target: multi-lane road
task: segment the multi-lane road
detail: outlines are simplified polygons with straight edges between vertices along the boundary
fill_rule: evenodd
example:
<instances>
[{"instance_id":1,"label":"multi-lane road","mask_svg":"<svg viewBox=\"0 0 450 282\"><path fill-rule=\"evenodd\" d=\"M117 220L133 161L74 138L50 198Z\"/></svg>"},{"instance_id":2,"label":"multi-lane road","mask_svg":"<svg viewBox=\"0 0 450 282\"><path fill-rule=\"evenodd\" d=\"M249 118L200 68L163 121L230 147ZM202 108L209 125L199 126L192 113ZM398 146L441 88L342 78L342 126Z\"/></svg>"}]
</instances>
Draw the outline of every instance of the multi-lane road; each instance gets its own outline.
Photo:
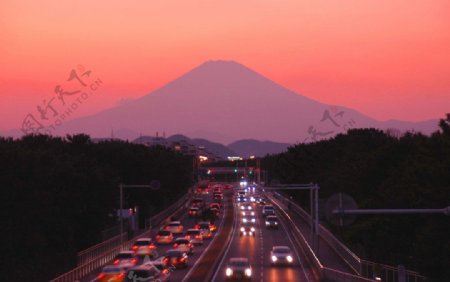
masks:
<instances>
[{"instance_id":1,"label":"multi-lane road","mask_svg":"<svg viewBox=\"0 0 450 282\"><path fill-rule=\"evenodd\" d=\"M204 240L204 245L194 247L194 253L189 256L188 268L176 269L171 272L170 281L226 281L226 269L230 258L237 257L248 258L252 268L252 281L316 281L312 271L299 249L294 243L287 230L287 223L283 221L282 217L279 217L279 229L267 229L265 225L265 219L262 213L262 206L255 203L249 203L250 196L256 193L263 195L261 191L248 192L246 198L254 213L255 222L251 225L255 228L255 236L240 236L239 232L243 222L243 217L241 209L242 204L237 202L236 189L224 191L225 198L220 218L215 223L219 229L211 239ZM279 245L288 246L292 251L294 262L288 266L272 265L270 253L273 247ZM187 208L180 213L176 219L180 221L185 230L193 228L200 219L188 217ZM174 246L170 245L158 245L157 253L162 256ZM99 273L100 269L85 277L82 281L93 281ZM150 232L153 238L161 227L157 226ZM206 202L212 202L211 194L202 196Z\"/></svg>"},{"instance_id":2,"label":"multi-lane road","mask_svg":"<svg viewBox=\"0 0 450 282\"><path fill-rule=\"evenodd\" d=\"M252 281L314 281L313 277L309 272L309 268L304 261L302 254L298 252L287 232L285 224L281 221L278 229L267 229L265 225L265 220L262 214L262 206L255 204L251 204L255 213L255 221L254 225L256 234L255 237L247 236L240 236L239 231L242 224L243 217L241 213L240 204L234 202L234 223L232 233L232 238L226 248L225 254L221 259L219 266L214 274L213 281L226 281L225 274L227 263L231 257L244 257L249 259L252 267ZM290 266L275 266L271 265L271 261L270 252L273 246L279 245L287 246L293 251L294 257L294 263Z\"/></svg>"}]
</instances>

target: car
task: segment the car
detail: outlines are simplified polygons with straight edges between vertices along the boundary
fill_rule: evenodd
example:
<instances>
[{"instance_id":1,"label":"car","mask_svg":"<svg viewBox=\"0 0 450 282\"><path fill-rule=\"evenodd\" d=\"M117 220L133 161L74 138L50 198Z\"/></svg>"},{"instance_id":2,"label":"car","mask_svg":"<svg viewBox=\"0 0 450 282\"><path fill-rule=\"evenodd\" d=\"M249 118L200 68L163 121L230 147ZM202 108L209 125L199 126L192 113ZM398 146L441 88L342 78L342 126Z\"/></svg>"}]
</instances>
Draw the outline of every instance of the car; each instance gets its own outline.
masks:
<instances>
[{"instance_id":1,"label":"car","mask_svg":"<svg viewBox=\"0 0 450 282\"><path fill-rule=\"evenodd\" d=\"M254 223L256 222L256 218L254 217L243 217L242 220L243 223Z\"/></svg>"},{"instance_id":2,"label":"car","mask_svg":"<svg viewBox=\"0 0 450 282\"><path fill-rule=\"evenodd\" d=\"M191 207L188 212L189 216L192 217L196 217L200 215L201 213L199 208L197 207Z\"/></svg>"},{"instance_id":3,"label":"car","mask_svg":"<svg viewBox=\"0 0 450 282\"><path fill-rule=\"evenodd\" d=\"M293 256L292 252L288 246L273 246L273 247L270 253L271 260L271 264L279 264L292 265L294 260L293 261Z\"/></svg>"},{"instance_id":4,"label":"car","mask_svg":"<svg viewBox=\"0 0 450 282\"><path fill-rule=\"evenodd\" d=\"M123 251L118 254L117 254L113 260L113 265L118 266L119 266L125 269L125 270L137 264L137 258L134 251Z\"/></svg>"},{"instance_id":5,"label":"car","mask_svg":"<svg viewBox=\"0 0 450 282\"><path fill-rule=\"evenodd\" d=\"M252 226L244 225L246 226L241 226L240 229L240 237L245 236L250 236L255 237L255 228Z\"/></svg>"},{"instance_id":6,"label":"car","mask_svg":"<svg viewBox=\"0 0 450 282\"><path fill-rule=\"evenodd\" d=\"M216 199L223 199L223 194L220 192L214 192L213 194L213 198Z\"/></svg>"},{"instance_id":7,"label":"car","mask_svg":"<svg viewBox=\"0 0 450 282\"><path fill-rule=\"evenodd\" d=\"M201 198L194 198L191 203L191 206L194 207L202 208L204 205L204 200Z\"/></svg>"},{"instance_id":8,"label":"car","mask_svg":"<svg viewBox=\"0 0 450 282\"><path fill-rule=\"evenodd\" d=\"M103 267L103 268L99 275L92 281L99 282L118 282L123 281L123 280L125 276L125 272L126 270L122 267L114 265L110 265Z\"/></svg>"},{"instance_id":9,"label":"car","mask_svg":"<svg viewBox=\"0 0 450 282\"><path fill-rule=\"evenodd\" d=\"M275 215L275 211L273 206L271 205L265 205L264 207L263 205L262 213L264 217L268 216L269 215Z\"/></svg>"},{"instance_id":10,"label":"car","mask_svg":"<svg viewBox=\"0 0 450 282\"><path fill-rule=\"evenodd\" d=\"M246 211L244 210L241 212L242 216L253 216L251 217L255 216L255 212L253 211Z\"/></svg>"},{"instance_id":11,"label":"car","mask_svg":"<svg viewBox=\"0 0 450 282\"><path fill-rule=\"evenodd\" d=\"M211 224L208 222L200 222L194 227L197 229L199 229L201 234L204 239L209 239L212 237Z\"/></svg>"},{"instance_id":12,"label":"car","mask_svg":"<svg viewBox=\"0 0 450 282\"><path fill-rule=\"evenodd\" d=\"M184 228L180 221L171 221L166 225L164 229L171 232L175 235L176 234L182 234L183 232L183 228Z\"/></svg>"},{"instance_id":13,"label":"car","mask_svg":"<svg viewBox=\"0 0 450 282\"><path fill-rule=\"evenodd\" d=\"M237 198L237 202L240 203L246 202L247 200L245 196L238 196Z\"/></svg>"},{"instance_id":14,"label":"car","mask_svg":"<svg viewBox=\"0 0 450 282\"><path fill-rule=\"evenodd\" d=\"M238 190L237 193L238 198L240 196L244 196L245 198L246 192L245 190Z\"/></svg>"},{"instance_id":15,"label":"car","mask_svg":"<svg viewBox=\"0 0 450 282\"><path fill-rule=\"evenodd\" d=\"M170 271L167 269L160 270L159 268L151 264L144 264L146 265L141 265L128 269L125 276L124 282L149 281L170 281Z\"/></svg>"},{"instance_id":16,"label":"car","mask_svg":"<svg viewBox=\"0 0 450 282\"><path fill-rule=\"evenodd\" d=\"M242 204L240 207L241 210L247 210L249 211L253 209L253 207L249 204Z\"/></svg>"},{"instance_id":17,"label":"car","mask_svg":"<svg viewBox=\"0 0 450 282\"><path fill-rule=\"evenodd\" d=\"M239 258L233 257L228 262L225 272L225 276L227 280L249 280L250 282L252 275L252 269L250 264L248 258L238 257Z\"/></svg>"},{"instance_id":18,"label":"car","mask_svg":"<svg viewBox=\"0 0 450 282\"><path fill-rule=\"evenodd\" d=\"M159 244L170 244L172 243L174 238L172 232L171 232L167 230L159 230L156 236L156 243Z\"/></svg>"},{"instance_id":19,"label":"car","mask_svg":"<svg viewBox=\"0 0 450 282\"><path fill-rule=\"evenodd\" d=\"M156 247L153 242L151 238L141 238L135 241L135 242L131 248L131 250L135 252L135 255L140 256L144 256L148 255L152 256L153 255L155 250L156 250Z\"/></svg>"},{"instance_id":20,"label":"car","mask_svg":"<svg viewBox=\"0 0 450 282\"><path fill-rule=\"evenodd\" d=\"M197 223L196 228L201 229L206 229L208 225L211 232L213 232L217 231L217 229L216 225L208 221L200 221L202 222L198 222L198 225Z\"/></svg>"},{"instance_id":21,"label":"car","mask_svg":"<svg viewBox=\"0 0 450 282\"><path fill-rule=\"evenodd\" d=\"M266 217L265 224L266 228L269 229L271 228L278 229L279 223L278 218L274 215L269 215Z\"/></svg>"},{"instance_id":22,"label":"car","mask_svg":"<svg viewBox=\"0 0 450 282\"><path fill-rule=\"evenodd\" d=\"M221 216L220 215L220 209L216 207L212 207L214 208L210 208L210 209L216 216L217 217Z\"/></svg>"},{"instance_id":23,"label":"car","mask_svg":"<svg viewBox=\"0 0 450 282\"><path fill-rule=\"evenodd\" d=\"M177 238L174 243L173 247L174 249L182 251L188 254L193 254L193 250L194 246L193 245L189 240L190 239L182 238Z\"/></svg>"},{"instance_id":24,"label":"car","mask_svg":"<svg viewBox=\"0 0 450 282\"><path fill-rule=\"evenodd\" d=\"M187 253L176 249L171 249L173 250L168 250L163 260L165 266L167 267L172 265L176 267L177 268L187 268L188 266L188 257Z\"/></svg>"},{"instance_id":25,"label":"car","mask_svg":"<svg viewBox=\"0 0 450 282\"><path fill-rule=\"evenodd\" d=\"M191 243L195 245L202 245L203 243L203 237L199 229L188 229L186 232L185 238L189 240L190 240Z\"/></svg>"}]
</instances>

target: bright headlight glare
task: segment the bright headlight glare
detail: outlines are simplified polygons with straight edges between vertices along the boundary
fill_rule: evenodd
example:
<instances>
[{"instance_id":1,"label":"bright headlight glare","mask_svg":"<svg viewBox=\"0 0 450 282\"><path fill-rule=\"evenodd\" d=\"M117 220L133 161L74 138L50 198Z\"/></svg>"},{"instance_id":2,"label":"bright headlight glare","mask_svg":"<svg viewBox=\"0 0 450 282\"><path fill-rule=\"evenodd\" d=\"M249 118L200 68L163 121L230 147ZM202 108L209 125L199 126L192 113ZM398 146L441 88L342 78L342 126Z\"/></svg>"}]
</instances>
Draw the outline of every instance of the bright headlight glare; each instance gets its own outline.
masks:
<instances>
[{"instance_id":1,"label":"bright headlight glare","mask_svg":"<svg viewBox=\"0 0 450 282\"><path fill-rule=\"evenodd\" d=\"M244 217L243 222L246 223L247 221L246 217L245 219Z\"/></svg>"},{"instance_id":2,"label":"bright headlight glare","mask_svg":"<svg viewBox=\"0 0 450 282\"><path fill-rule=\"evenodd\" d=\"M287 256L286 258L288 262L292 262L293 260L292 256L288 255L290 256Z\"/></svg>"},{"instance_id":3,"label":"bright headlight glare","mask_svg":"<svg viewBox=\"0 0 450 282\"><path fill-rule=\"evenodd\" d=\"M270 224L267 220L265 223L266 225L270 225Z\"/></svg>"},{"instance_id":4,"label":"bright headlight glare","mask_svg":"<svg viewBox=\"0 0 450 282\"><path fill-rule=\"evenodd\" d=\"M255 220L256 219L252 218L252 222L255 222Z\"/></svg>"},{"instance_id":5,"label":"bright headlight glare","mask_svg":"<svg viewBox=\"0 0 450 282\"><path fill-rule=\"evenodd\" d=\"M250 268L247 268L246 270L245 268L245 272L246 276L250 277L252 274L252 272Z\"/></svg>"},{"instance_id":6,"label":"bright headlight glare","mask_svg":"<svg viewBox=\"0 0 450 282\"><path fill-rule=\"evenodd\" d=\"M226 271L226 276L230 276L234 273L233 272L231 268L227 268Z\"/></svg>"},{"instance_id":7,"label":"bright headlight glare","mask_svg":"<svg viewBox=\"0 0 450 282\"><path fill-rule=\"evenodd\" d=\"M277 257L276 256L272 256L271 258L273 262L276 262L277 261Z\"/></svg>"},{"instance_id":8,"label":"bright headlight glare","mask_svg":"<svg viewBox=\"0 0 450 282\"><path fill-rule=\"evenodd\" d=\"M251 230L253 232L256 230L252 227Z\"/></svg>"}]
</instances>

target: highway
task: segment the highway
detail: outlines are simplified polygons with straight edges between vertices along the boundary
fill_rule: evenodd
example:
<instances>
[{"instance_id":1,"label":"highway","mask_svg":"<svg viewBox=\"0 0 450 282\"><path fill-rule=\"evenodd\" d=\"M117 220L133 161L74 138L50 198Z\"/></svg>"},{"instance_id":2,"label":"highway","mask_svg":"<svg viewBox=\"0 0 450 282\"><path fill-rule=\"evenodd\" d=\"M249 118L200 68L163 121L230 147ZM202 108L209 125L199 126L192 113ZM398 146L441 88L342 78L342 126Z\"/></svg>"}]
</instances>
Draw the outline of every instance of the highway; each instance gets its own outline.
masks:
<instances>
[{"instance_id":1,"label":"highway","mask_svg":"<svg viewBox=\"0 0 450 282\"><path fill-rule=\"evenodd\" d=\"M194 253L188 257L188 268L171 270L170 281L192 282L197 281L226 281L226 271L228 263L231 258L241 257L248 258L252 269L252 281L305 281L309 282L317 281L317 276L302 252L302 248L294 243L291 223L282 216L283 211L287 211L287 207L281 202L270 195L266 195L258 188L253 192L248 192L245 196L247 202L241 203L237 201L238 184L235 184L235 188L230 190L224 190L224 199L220 217L215 223L218 229L211 239L205 239L203 245L194 247ZM265 219L262 213L263 206L254 202L250 202L250 197L257 193L266 199L266 204L274 203L275 213L279 219L278 229L267 229L265 225ZM272 265L270 252L274 246L287 246L292 250L293 261L291 265ZM255 222L251 225L255 228L255 236L240 236L240 230L243 224L242 206L251 206L254 213ZM187 212L188 204L184 208L180 209L172 220L180 220L185 232L188 228L194 228L195 224L202 219L189 217ZM327 257L329 263L340 260L330 249L323 246L321 250L323 257ZM157 245L157 253L163 257L169 249L173 248L172 244L168 245ZM101 269L97 269L81 280L81 282L95 281ZM294 213L295 226L299 226L306 232L306 223L300 221ZM208 203L213 201L212 194L200 196ZM152 239L162 226L155 226L151 232ZM343 269L342 262L335 262L336 267Z\"/></svg>"},{"instance_id":2,"label":"highway","mask_svg":"<svg viewBox=\"0 0 450 282\"><path fill-rule=\"evenodd\" d=\"M188 263L188 267L185 269L181 269L183 268L172 270L170 277L171 281L183 281L183 280L191 270L198 262L202 255L209 246L213 240L215 235L210 239L205 239L203 245L195 246L193 255L189 255ZM194 227L197 222L202 219L197 218L193 218L188 216L187 211L183 211L179 218L174 218L174 220L180 220L185 230L189 229ZM159 256L164 256L167 250L174 248L172 244L168 245L158 245L156 250ZM94 281L102 269L98 269L82 279L81 282L87 282ZM214 222L219 230L215 233L220 232L221 227L223 215L226 208L225 206L222 210L221 215L219 219ZM151 235L153 239L156 234L161 226L157 226L152 229ZM212 195L203 195L202 198L207 202L212 202ZM174 238L181 237L185 236L184 235L176 236Z\"/></svg>"},{"instance_id":3,"label":"highway","mask_svg":"<svg viewBox=\"0 0 450 282\"><path fill-rule=\"evenodd\" d=\"M240 236L239 231L242 221L243 216L241 214L240 205L234 202L234 223L232 233L232 238L229 245L226 250L225 254L221 259L219 266L214 275L213 281L226 281L225 274L227 263L231 257L245 257L249 259L252 267L252 281L315 281L301 255L297 251L285 228L285 224L281 222L280 229L266 229L265 224L265 220L262 214L262 207L256 204L252 204L256 220L255 225L256 233L255 237ZM277 245L289 246L295 255L293 266L271 266L270 252L272 247Z\"/></svg>"}]
</instances>

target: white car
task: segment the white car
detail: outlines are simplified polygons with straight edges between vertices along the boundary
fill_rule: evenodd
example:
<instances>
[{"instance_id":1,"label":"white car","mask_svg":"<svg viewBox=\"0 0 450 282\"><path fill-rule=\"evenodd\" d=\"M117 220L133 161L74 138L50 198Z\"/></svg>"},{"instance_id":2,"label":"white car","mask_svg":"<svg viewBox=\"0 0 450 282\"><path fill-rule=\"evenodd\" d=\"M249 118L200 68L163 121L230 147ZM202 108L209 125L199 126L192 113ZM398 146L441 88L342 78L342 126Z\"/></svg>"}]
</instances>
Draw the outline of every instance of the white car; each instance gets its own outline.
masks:
<instances>
[{"instance_id":1,"label":"white car","mask_svg":"<svg viewBox=\"0 0 450 282\"><path fill-rule=\"evenodd\" d=\"M255 223L256 221L255 217L243 217L242 220L243 223Z\"/></svg>"},{"instance_id":2,"label":"white car","mask_svg":"<svg viewBox=\"0 0 450 282\"><path fill-rule=\"evenodd\" d=\"M273 247L270 253L271 260L271 264L277 264L292 265L294 260L292 252L288 246L273 246Z\"/></svg>"},{"instance_id":3,"label":"white car","mask_svg":"<svg viewBox=\"0 0 450 282\"><path fill-rule=\"evenodd\" d=\"M174 243L173 247L176 251L177 250L184 252L188 254L193 254L193 245L188 239L184 238L177 238Z\"/></svg>"},{"instance_id":4,"label":"white car","mask_svg":"<svg viewBox=\"0 0 450 282\"><path fill-rule=\"evenodd\" d=\"M180 221L172 221L167 224L164 229L167 231L169 231L173 234L182 234L183 232L183 228L184 228Z\"/></svg>"},{"instance_id":5,"label":"white car","mask_svg":"<svg viewBox=\"0 0 450 282\"><path fill-rule=\"evenodd\" d=\"M191 243L195 245L203 245L203 237L200 230L198 229L189 229L186 231L185 238L189 240L190 240Z\"/></svg>"},{"instance_id":6,"label":"white car","mask_svg":"<svg viewBox=\"0 0 450 282\"><path fill-rule=\"evenodd\" d=\"M226 268L225 275L227 280L239 280L237 281L246 280L251 280L252 274L252 268L249 262L248 258L244 258L240 257L242 258L230 258Z\"/></svg>"},{"instance_id":7,"label":"white car","mask_svg":"<svg viewBox=\"0 0 450 282\"><path fill-rule=\"evenodd\" d=\"M243 236L250 236L255 237L255 228L252 226L242 226L240 229L240 234L241 238Z\"/></svg>"}]
</instances>

